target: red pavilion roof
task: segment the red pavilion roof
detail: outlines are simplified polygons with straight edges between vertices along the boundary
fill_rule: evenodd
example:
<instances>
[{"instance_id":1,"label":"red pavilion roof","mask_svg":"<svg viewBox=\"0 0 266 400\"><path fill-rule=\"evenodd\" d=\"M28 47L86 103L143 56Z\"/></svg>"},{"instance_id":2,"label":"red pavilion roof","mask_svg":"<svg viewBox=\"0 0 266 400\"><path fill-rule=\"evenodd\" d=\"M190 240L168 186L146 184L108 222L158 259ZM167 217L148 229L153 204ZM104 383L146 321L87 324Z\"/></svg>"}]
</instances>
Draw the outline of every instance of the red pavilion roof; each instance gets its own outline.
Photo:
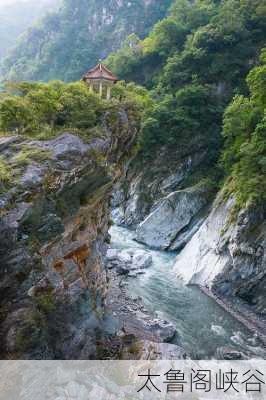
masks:
<instances>
[{"instance_id":1,"label":"red pavilion roof","mask_svg":"<svg viewBox=\"0 0 266 400\"><path fill-rule=\"evenodd\" d=\"M95 79L95 80L100 79L104 79L116 82L118 79L115 75L102 64L98 64L97 66L90 70L84 75L82 79L84 80Z\"/></svg>"}]
</instances>

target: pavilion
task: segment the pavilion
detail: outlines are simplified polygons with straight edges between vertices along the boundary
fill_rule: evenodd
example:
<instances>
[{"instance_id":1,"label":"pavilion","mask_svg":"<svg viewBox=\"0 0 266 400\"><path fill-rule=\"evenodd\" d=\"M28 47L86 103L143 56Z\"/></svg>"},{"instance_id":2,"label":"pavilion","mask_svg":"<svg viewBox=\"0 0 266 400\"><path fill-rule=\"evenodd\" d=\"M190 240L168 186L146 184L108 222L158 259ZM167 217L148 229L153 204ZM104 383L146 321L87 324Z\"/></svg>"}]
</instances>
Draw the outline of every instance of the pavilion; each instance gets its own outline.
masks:
<instances>
[{"instance_id":1,"label":"pavilion","mask_svg":"<svg viewBox=\"0 0 266 400\"><path fill-rule=\"evenodd\" d=\"M83 76L82 80L89 86L91 91L97 93L101 96L99 97L105 97L108 101L111 97L111 89L114 84L118 81L118 78L109 70L101 63L100 62L97 66L90 70Z\"/></svg>"}]
</instances>

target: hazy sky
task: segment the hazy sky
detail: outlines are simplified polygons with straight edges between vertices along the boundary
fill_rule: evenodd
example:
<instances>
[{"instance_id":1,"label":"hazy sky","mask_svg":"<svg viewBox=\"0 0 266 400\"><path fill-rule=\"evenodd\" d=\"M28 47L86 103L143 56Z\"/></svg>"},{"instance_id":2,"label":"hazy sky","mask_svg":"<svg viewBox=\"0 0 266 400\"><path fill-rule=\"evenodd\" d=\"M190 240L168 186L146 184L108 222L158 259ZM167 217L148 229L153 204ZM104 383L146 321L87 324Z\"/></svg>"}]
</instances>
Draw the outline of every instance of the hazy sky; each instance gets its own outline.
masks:
<instances>
[{"instance_id":1,"label":"hazy sky","mask_svg":"<svg viewBox=\"0 0 266 400\"><path fill-rule=\"evenodd\" d=\"M6 5L11 4L17 2L22 2L27 0L0 0L0 5Z\"/></svg>"},{"instance_id":2,"label":"hazy sky","mask_svg":"<svg viewBox=\"0 0 266 400\"><path fill-rule=\"evenodd\" d=\"M0 5L2 5L11 4L15 2L15 0L0 0ZM23 0L19 0L17 1L21 1Z\"/></svg>"}]
</instances>

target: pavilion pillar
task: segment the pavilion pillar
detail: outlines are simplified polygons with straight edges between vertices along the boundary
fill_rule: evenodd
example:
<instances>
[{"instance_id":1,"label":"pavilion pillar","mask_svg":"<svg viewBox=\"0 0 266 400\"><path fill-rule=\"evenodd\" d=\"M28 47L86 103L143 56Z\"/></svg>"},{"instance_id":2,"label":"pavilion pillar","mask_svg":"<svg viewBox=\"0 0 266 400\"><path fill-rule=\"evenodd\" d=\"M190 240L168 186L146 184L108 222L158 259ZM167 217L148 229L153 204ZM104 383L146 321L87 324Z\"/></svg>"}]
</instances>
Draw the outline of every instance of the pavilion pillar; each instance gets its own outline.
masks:
<instances>
[{"instance_id":1,"label":"pavilion pillar","mask_svg":"<svg viewBox=\"0 0 266 400\"><path fill-rule=\"evenodd\" d=\"M110 100L111 98L111 87L109 84L107 87L107 100Z\"/></svg>"},{"instance_id":2,"label":"pavilion pillar","mask_svg":"<svg viewBox=\"0 0 266 400\"><path fill-rule=\"evenodd\" d=\"M99 94L102 99L103 89L103 83L104 82L100 81L99 88Z\"/></svg>"},{"instance_id":3,"label":"pavilion pillar","mask_svg":"<svg viewBox=\"0 0 266 400\"><path fill-rule=\"evenodd\" d=\"M94 83L90 82L90 86L89 86L91 94L93 91L93 84Z\"/></svg>"}]
</instances>

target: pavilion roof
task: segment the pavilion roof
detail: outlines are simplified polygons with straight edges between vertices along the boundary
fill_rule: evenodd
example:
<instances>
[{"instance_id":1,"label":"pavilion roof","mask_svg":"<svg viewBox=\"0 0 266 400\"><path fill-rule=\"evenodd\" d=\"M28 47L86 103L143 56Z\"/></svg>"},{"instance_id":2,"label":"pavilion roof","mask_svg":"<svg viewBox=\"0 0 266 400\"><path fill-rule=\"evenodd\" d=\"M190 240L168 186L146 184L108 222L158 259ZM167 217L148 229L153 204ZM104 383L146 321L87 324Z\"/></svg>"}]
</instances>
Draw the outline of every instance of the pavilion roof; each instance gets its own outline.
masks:
<instances>
[{"instance_id":1,"label":"pavilion roof","mask_svg":"<svg viewBox=\"0 0 266 400\"><path fill-rule=\"evenodd\" d=\"M104 79L116 82L118 79L111 71L106 68L103 64L99 63L98 65L90 70L84 75L82 79L84 80L93 79L97 80L98 79Z\"/></svg>"}]
</instances>

